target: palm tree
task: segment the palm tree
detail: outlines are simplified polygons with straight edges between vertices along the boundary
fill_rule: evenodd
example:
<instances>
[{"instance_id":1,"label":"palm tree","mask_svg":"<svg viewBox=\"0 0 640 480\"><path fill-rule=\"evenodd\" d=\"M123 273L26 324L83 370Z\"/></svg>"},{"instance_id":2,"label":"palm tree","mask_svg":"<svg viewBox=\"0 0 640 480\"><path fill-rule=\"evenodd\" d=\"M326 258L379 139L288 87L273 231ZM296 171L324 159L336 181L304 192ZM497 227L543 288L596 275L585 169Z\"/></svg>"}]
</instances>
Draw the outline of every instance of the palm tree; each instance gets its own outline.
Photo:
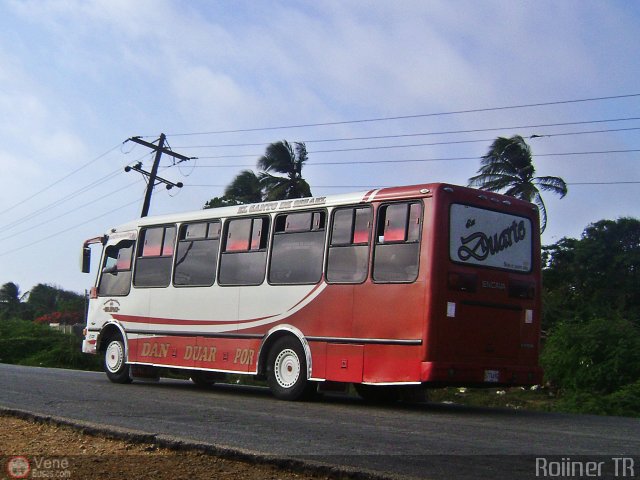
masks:
<instances>
[{"instance_id":1,"label":"palm tree","mask_svg":"<svg viewBox=\"0 0 640 480\"><path fill-rule=\"evenodd\" d=\"M510 138L498 137L491 145L487 154L482 157L480 168L477 175L470 178L468 184L470 186L493 192L500 192L506 195L532 202L538 206L540 214L541 232L545 231L547 220L546 208L541 195L541 190L553 192L563 198L567 193L567 184L562 178L552 176L536 177L533 164L531 148L520 135L515 135Z\"/></svg>"},{"instance_id":2,"label":"palm tree","mask_svg":"<svg viewBox=\"0 0 640 480\"><path fill-rule=\"evenodd\" d=\"M268 145L264 155L259 158L257 165L261 170L260 179L265 191L265 200L269 201L307 197L311 196L310 186L301 176L302 167L308 159L305 143L295 141L293 145L284 140ZM275 176L271 172L282 174L287 177Z\"/></svg>"},{"instance_id":3,"label":"palm tree","mask_svg":"<svg viewBox=\"0 0 640 480\"><path fill-rule=\"evenodd\" d=\"M242 170L226 188L222 197L216 197L206 202L204 209L224 206L299 198L312 196L309 184L301 177L301 170L308 157L305 144L301 142L293 142L293 145L284 140L267 145L264 156L259 157L257 165L261 171L257 174L250 170ZM279 173L287 176L277 176L272 173Z\"/></svg>"},{"instance_id":4,"label":"palm tree","mask_svg":"<svg viewBox=\"0 0 640 480\"><path fill-rule=\"evenodd\" d=\"M214 197L205 203L204 209L214 208L244 204L262 202L264 199L263 187L261 183L260 177L250 170L242 170L225 189L223 197Z\"/></svg>"},{"instance_id":5,"label":"palm tree","mask_svg":"<svg viewBox=\"0 0 640 480\"><path fill-rule=\"evenodd\" d=\"M225 197L234 199L243 204L252 203L258 203L264 201L264 195L263 188L260 177L250 170L242 170L225 189Z\"/></svg>"}]
</instances>

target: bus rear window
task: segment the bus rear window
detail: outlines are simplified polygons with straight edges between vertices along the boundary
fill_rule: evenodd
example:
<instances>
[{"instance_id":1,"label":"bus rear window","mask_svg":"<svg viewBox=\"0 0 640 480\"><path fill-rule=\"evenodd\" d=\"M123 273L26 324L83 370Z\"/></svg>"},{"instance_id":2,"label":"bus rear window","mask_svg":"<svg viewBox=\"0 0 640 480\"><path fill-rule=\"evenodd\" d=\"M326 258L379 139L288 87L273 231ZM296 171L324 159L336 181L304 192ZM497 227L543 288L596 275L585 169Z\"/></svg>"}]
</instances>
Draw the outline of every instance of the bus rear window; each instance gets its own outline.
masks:
<instances>
[{"instance_id":1,"label":"bus rear window","mask_svg":"<svg viewBox=\"0 0 640 480\"><path fill-rule=\"evenodd\" d=\"M527 218L509 214L461 204L452 204L450 211L450 236L449 249L450 259L456 263L497 268L517 272L530 272L532 267L532 249L533 229L531 220Z\"/></svg>"}]
</instances>

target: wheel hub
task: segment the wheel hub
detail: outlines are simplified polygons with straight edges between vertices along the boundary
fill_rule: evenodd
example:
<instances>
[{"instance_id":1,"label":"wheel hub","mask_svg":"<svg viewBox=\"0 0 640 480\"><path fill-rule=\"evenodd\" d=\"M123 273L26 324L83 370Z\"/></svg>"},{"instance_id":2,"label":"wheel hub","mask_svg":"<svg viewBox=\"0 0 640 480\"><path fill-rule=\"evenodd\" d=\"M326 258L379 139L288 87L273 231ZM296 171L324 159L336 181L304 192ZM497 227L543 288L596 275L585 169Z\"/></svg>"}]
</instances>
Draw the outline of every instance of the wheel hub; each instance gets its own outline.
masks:
<instances>
[{"instance_id":1,"label":"wheel hub","mask_svg":"<svg viewBox=\"0 0 640 480\"><path fill-rule=\"evenodd\" d=\"M290 388L295 385L300 375L301 368L300 361L296 352L290 349L286 349L281 351L276 358L274 366L274 371L277 382L282 388Z\"/></svg>"},{"instance_id":2,"label":"wheel hub","mask_svg":"<svg viewBox=\"0 0 640 480\"><path fill-rule=\"evenodd\" d=\"M120 369L124 361L124 352L121 342L114 341L108 345L105 357L106 359L106 366L109 371L113 373L117 373Z\"/></svg>"}]
</instances>

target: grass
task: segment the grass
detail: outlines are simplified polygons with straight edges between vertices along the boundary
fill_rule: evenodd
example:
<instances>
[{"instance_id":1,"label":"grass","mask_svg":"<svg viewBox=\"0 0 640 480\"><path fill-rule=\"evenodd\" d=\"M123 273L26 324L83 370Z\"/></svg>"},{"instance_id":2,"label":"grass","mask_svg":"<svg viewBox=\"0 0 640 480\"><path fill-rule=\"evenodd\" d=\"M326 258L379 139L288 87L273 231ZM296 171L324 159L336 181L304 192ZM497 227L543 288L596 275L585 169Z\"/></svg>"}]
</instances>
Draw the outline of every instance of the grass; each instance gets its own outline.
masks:
<instances>
[{"instance_id":1,"label":"grass","mask_svg":"<svg viewBox=\"0 0 640 480\"><path fill-rule=\"evenodd\" d=\"M532 388L517 387L505 388L473 388L453 387L441 388L429 390L429 398L430 402L476 406L495 407L549 412L558 410L559 401L557 396L554 392L547 388L537 386Z\"/></svg>"}]
</instances>

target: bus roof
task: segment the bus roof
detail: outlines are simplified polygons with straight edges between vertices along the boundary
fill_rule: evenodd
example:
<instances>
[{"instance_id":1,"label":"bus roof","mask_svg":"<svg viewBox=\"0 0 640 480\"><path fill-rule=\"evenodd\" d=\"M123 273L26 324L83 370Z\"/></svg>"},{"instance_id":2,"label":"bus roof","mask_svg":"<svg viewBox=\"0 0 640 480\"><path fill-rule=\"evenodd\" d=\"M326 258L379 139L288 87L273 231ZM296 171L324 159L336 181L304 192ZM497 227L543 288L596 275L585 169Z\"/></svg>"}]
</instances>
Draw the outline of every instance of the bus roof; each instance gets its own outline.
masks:
<instances>
[{"instance_id":1,"label":"bus roof","mask_svg":"<svg viewBox=\"0 0 640 480\"><path fill-rule=\"evenodd\" d=\"M465 191L469 195L478 196L479 190L445 183L432 183L392 187L388 187L364 191L326 196L283 200L199 210L189 212L139 218L118 226L110 231L111 233L135 230L140 226L161 225L159 224L202 221L214 218L221 218L241 216L309 208L316 206L329 207L378 201L426 197L434 195L436 191L447 188ZM481 192L482 194L503 199L507 199L514 204L531 207L531 203L494 193Z\"/></svg>"}]
</instances>

